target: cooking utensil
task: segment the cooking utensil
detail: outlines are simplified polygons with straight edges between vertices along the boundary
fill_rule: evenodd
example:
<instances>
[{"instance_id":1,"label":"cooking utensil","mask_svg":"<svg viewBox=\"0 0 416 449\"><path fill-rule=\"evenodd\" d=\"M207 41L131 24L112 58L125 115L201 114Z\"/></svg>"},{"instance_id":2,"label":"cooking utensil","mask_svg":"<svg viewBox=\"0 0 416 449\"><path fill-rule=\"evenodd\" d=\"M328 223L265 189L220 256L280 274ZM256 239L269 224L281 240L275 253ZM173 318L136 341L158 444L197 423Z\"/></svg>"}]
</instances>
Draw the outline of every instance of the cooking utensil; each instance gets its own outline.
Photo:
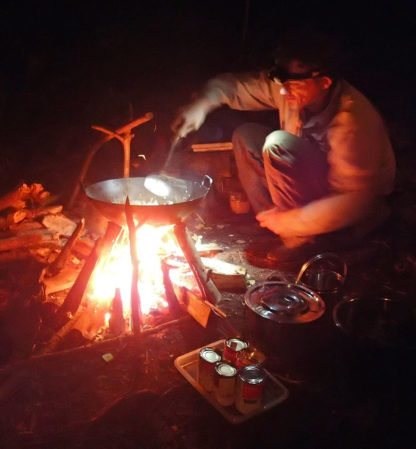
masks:
<instances>
[{"instance_id":1,"label":"cooking utensil","mask_svg":"<svg viewBox=\"0 0 416 449\"><path fill-rule=\"evenodd\" d=\"M302 284L283 281L267 281L259 283L247 290L244 299L248 325L249 341L253 341L258 348L266 353L273 353L288 363L295 363L304 358L305 354L310 353L319 347L319 328L317 324L320 317L325 313L325 304L322 298L308 287Z\"/></svg>"},{"instance_id":2,"label":"cooking utensil","mask_svg":"<svg viewBox=\"0 0 416 449\"><path fill-rule=\"evenodd\" d=\"M178 147L181 140L180 136L175 136L170 146L166 160L160 172L146 176L144 183L144 187L157 197L166 198L174 196L178 198L185 198L188 193L186 182L180 179L169 175L169 168L172 157L175 151Z\"/></svg>"},{"instance_id":3,"label":"cooking utensil","mask_svg":"<svg viewBox=\"0 0 416 449\"><path fill-rule=\"evenodd\" d=\"M128 195L134 218L141 223L146 222L157 225L178 223L189 216L211 188L212 180L209 176L194 175L186 178L171 178L169 182L172 187L172 193L165 197L156 196L144 187L145 177L125 178L120 178L102 181L90 185L84 188L86 195L99 212L109 220L123 226L126 226L125 211L125 203ZM175 188L176 185L185 186L181 196Z\"/></svg>"},{"instance_id":4,"label":"cooking utensil","mask_svg":"<svg viewBox=\"0 0 416 449\"><path fill-rule=\"evenodd\" d=\"M338 303L333 310L333 320L337 328L339 329L355 343L363 348L400 348L404 349L409 348L416 348L416 318L415 311L409 302L403 300L388 298L380 296L366 296L348 298Z\"/></svg>"},{"instance_id":5,"label":"cooking utensil","mask_svg":"<svg viewBox=\"0 0 416 449\"><path fill-rule=\"evenodd\" d=\"M342 289L346 279L348 270L346 264L337 254L331 253L323 253L315 256L303 264L296 279L296 284L302 283L308 286L313 290L321 295L337 293Z\"/></svg>"}]
</instances>

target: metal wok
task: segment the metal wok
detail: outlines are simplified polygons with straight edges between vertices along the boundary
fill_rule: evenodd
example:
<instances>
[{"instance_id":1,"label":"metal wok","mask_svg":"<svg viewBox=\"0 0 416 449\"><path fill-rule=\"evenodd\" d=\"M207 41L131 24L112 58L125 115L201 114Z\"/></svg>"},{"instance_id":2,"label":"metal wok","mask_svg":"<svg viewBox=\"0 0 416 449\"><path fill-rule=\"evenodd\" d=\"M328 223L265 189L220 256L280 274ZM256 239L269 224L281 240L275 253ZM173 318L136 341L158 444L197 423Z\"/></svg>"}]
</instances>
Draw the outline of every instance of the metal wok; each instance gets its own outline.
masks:
<instances>
[{"instance_id":1,"label":"metal wok","mask_svg":"<svg viewBox=\"0 0 416 449\"><path fill-rule=\"evenodd\" d=\"M156 194L145 187L146 177L121 178L102 181L90 185L84 188L85 193L96 209L109 220L123 226L126 226L125 209L126 200L128 196L134 217L140 224L145 222L156 225L172 224L182 221L191 214L210 189L213 180L208 176L195 175L188 178L163 177L168 189L161 195Z\"/></svg>"}]
</instances>

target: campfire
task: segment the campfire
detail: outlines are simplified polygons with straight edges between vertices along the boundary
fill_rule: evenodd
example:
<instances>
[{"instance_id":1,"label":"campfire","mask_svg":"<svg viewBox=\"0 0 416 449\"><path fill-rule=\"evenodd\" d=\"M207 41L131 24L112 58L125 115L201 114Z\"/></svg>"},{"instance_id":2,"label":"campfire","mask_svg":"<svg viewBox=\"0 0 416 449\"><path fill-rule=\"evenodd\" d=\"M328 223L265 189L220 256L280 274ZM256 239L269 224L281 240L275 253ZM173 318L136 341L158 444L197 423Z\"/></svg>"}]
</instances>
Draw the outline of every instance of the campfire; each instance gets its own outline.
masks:
<instances>
[{"instance_id":1,"label":"campfire","mask_svg":"<svg viewBox=\"0 0 416 449\"><path fill-rule=\"evenodd\" d=\"M108 220L104 234L97 235L88 228L82 215L64 216L62 205L53 205L53 197L39 184L21 185L0 199L0 227L3 231L0 241L0 250L3 262L33 258L40 264L28 289L17 272L14 284L0 285L0 312L9 309L10 317L22 312L38 317L31 335L25 345L24 356L54 352L60 350L68 335L79 335L69 347L128 334L137 335L189 315L205 328L212 311L222 317L226 316L217 306L222 297L215 283L237 283L239 288L245 289L245 272L238 272L243 267L229 266L220 260L202 259L186 226L186 220L209 191L213 179L206 175L197 175L191 179L164 177L172 191L170 197L158 198L144 188L146 179L130 177L128 170L124 170L124 178L102 181L88 186L80 200L91 210L95 209ZM150 113L113 132L104 131L108 135L92 146L87 156L74 192L67 206L69 214L78 209L75 204L90 163L98 149L114 136L123 144L125 169L130 166L130 151L131 129L153 118ZM23 305L10 301L11 293L16 297L22 298ZM20 332L17 326L12 333Z\"/></svg>"},{"instance_id":2,"label":"campfire","mask_svg":"<svg viewBox=\"0 0 416 449\"><path fill-rule=\"evenodd\" d=\"M136 244L134 253L138 254L138 279L137 284L133 285L134 266L127 229L122 228L119 233L107 256L101 257L95 267L87 286L85 296L90 307L95 310L102 310L103 324L106 333L134 332L132 299L132 291L137 289L140 305L139 314L142 328L148 328L179 313L178 302L178 297L187 302L184 296L192 295L201 297L205 292L200 289L197 281L175 236L175 225L159 226L145 224L134 231ZM186 237L186 229L178 234ZM187 246L190 240L186 239ZM199 266L200 273L203 267ZM191 251L192 257L196 255ZM200 278L202 274L196 274Z\"/></svg>"},{"instance_id":3,"label":"campfire","mask_svg":"<svg viewBox=\"0 0 416 449\"><path fill-rule=\"evenodd\" d=\"M136 226L137 221L130 213L128 201L124 207L127 225L121 226L109 220L105 234L98 238L89 232L82 217L77 224L62 213L62 206L46 206L38 203L50 196L39 183L31 186L22 185L3 199L4 205L15 210L7 215L3 222L2 255L11 260L18 258L20 253L34 256L41 264L41 272L37 281L31 281L31 291L25 291L21 278L16 274L16 282L23 291L14 294L38 310L41 317L40 330L32 335L33 341L27 341L25 355L53 352L60 349L62 340L75 332L83 336L79 344L115 337L125 334L139 334L176 320L188 312L202 325L206 327L211 309L218 310L216 306L221 296L208 274L195 247L195 243L183 221L167 225L144 224ZM20 306L7 300L8 291L15 291L17 286L2 284L2 304L4 310L11 309L13 314L27 310L25 305Z\"/></svg>"},{"instance_id":4,"label":"campfire","mask_svg":"<svg viewBox=\"0 0 416 449\"><path fill-rule=\"evenodd\" d=\"M203 305L204 313L199 312L196 318L202 325L206 326L211 308L216 309L215 304L221 295L209 278L184 224L157 226L145 224L136 228L131 222L128 229L109 222L105 235L97 241L68 294L56 315L59 325L69 319L75 323L80 319L83 333L88 332L91 338L113 337L125 333L139 334L160 324L178 318L183 309L188 310L190 301L199 302Z\"/></svg>"}]
</instances>

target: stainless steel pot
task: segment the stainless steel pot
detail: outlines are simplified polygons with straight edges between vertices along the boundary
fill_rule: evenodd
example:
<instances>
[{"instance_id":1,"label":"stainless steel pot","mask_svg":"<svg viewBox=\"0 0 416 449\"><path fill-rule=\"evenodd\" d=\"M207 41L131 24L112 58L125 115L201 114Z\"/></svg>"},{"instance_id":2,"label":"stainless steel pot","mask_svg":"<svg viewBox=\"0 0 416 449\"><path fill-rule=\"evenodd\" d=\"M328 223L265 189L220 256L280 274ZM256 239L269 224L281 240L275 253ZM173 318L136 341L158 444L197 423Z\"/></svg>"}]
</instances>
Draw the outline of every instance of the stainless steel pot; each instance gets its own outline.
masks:
<instances>
[{"instance_id":1,"label":"stainless steel pot","mask_svg":"<svg viewBox=\"0 0 416 449\"><path fill-rule=\"evenodd\" d=\"M287 363L296 363L307 354L314 352L320 344L319 327L318 323L325 311L325 304L322 298L308 287L299 283L292 283L285 281L267 281L256 284L246 292L244 300L246 307L246 312L248 329L247 334L249 340L266 353L272 353Z\"/></svg>"}]
</instances>

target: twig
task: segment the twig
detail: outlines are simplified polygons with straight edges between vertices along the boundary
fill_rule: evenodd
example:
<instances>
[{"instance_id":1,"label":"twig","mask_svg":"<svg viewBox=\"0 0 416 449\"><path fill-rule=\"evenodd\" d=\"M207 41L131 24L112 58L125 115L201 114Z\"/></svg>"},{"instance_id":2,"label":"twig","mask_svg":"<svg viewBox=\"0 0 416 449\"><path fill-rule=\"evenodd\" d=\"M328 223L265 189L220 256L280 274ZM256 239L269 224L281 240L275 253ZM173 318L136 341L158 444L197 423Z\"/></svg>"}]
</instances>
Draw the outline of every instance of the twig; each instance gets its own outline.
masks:
<instances>
[{"instance_id":1,"label":"twig","mask_svg":"<svg viewBox=\"0 0 416 449\"><path fill-rule=\"evenodd\" d=\"M130 175L130 155L131 141L134 136L129 130L122 135L112 131L108 130L105 128L97 126L92 126L92 128L102 132L118 140L122 143L123 147L124 154L123 177L127 179Z\"/></svg>"},{"instance_id":2,"label":"twig","mask_svg":"<svg viewBox=\"0 0 416 449\"><path fill-rule=\"evenodd\" d=\"M88 343L89 344L73 348L67 349L54 353L47 353L36 354L27 359L15 361L12 363L4 367L4 373L23 365L32 362L40 361L46 358L52 359L64 358L70 354L76 354L80 352L84 352L89 350L97 351L107 351L109 345L126 340L133 340L137 337L125 334L123 335L101 341ZM149 336L169 327L182 324L184 322L192 320L190 315L185 315L175 320L172 320L151 328L143 330L140 337L144 337Z\"/></svg>"}]
</instances>

